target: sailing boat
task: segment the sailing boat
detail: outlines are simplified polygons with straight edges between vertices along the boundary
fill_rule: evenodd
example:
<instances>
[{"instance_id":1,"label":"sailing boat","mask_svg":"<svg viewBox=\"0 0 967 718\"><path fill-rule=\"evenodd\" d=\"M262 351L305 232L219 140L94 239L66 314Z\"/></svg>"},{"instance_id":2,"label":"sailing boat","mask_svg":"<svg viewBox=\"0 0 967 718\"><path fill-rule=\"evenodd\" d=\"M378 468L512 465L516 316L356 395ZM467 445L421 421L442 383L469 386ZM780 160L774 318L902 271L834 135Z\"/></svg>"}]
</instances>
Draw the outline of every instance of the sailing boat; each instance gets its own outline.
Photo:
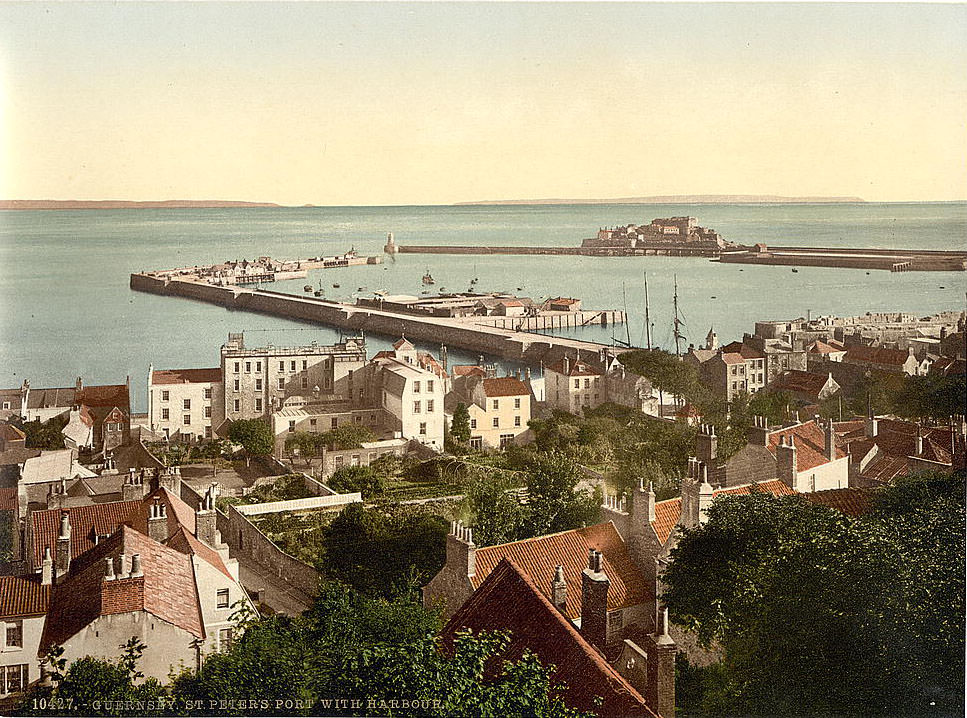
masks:
<instances>
[{"instance_id":1,"label":"sailing boat","mask_svg":"<svg viewBox=\"0 0 967 718\"><path fill-rule=\"evenodd\" d=\"M422 283L425 285L433 285L435 282L428 268L422 278Z\"/></svg>"},{"instance_id":2,"label":"sailing boat","mask_svg":"<svg viewBox=\"0 0 967 718\"><path fill-rule=\"evenodd\" d=\"M673 299L674 317L673 321L674 337L676 352L676 356L681 357L680 344L680 340L685 339L685 336L680 331L681 326L685 324L684 320L680 318L678 304L677 279L677 273L674 277L674 292Z\"/></svg>"},{"instance_id":3,"label":"sailing boat","mask_svg":"<svg viewBox=\"0 0 967 718\"><path fill-rule=\"evenodd\" d=\"M316 291L314 291L314 296L318 297L323 295L323 291L321 283L321 280L319 280L318 287Z\"/></svg>"}]
</instances>

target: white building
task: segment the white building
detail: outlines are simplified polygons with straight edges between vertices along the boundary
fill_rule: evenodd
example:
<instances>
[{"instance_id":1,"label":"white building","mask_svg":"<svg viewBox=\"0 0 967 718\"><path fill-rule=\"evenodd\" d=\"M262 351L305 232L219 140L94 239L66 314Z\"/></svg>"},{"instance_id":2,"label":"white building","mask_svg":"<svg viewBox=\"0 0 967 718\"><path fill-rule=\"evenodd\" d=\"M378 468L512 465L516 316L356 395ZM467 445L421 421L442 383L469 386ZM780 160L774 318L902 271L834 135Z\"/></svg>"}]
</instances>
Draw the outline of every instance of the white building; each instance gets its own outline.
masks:
<instances>
[{"instance_id":1,"label":"white building","mask_svg":"<svg viewBox=\"0 0 967 718\"><path fill-rule=\"evenodd\" d=\"M152 432L162 434L172 440L194 441L210 438L213 431L224 421L224 405L222 395L222 373L220 368L154 370L153 366L148 367L148 415L149 427Z\"/></svg>"}]
</instances>

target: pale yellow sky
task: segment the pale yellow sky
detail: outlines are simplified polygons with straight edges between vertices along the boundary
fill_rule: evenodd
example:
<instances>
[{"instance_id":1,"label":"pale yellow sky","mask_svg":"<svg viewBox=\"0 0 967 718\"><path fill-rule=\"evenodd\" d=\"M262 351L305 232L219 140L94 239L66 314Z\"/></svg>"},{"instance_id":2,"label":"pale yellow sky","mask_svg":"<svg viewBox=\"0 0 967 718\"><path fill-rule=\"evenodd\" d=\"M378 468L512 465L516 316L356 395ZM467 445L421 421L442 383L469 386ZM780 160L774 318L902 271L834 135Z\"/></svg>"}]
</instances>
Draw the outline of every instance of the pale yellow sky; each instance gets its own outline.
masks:
<instances>
[{"instance_id":1,"label":"pale yellow sky","mask_svg":"<svg viewBox=\"0 0 967 718\"><path fill-rule=\"evenodd\" d=\"M298 204L431 204L496 198L601 197L672 194L854 195L881 201L963 200L967 197L967 10L965 5L470 4L322 3L276 4L5 4L0 5L0 79L3 93L1 198L13 199L233 199Z\"/></svg>"}]
</instances>

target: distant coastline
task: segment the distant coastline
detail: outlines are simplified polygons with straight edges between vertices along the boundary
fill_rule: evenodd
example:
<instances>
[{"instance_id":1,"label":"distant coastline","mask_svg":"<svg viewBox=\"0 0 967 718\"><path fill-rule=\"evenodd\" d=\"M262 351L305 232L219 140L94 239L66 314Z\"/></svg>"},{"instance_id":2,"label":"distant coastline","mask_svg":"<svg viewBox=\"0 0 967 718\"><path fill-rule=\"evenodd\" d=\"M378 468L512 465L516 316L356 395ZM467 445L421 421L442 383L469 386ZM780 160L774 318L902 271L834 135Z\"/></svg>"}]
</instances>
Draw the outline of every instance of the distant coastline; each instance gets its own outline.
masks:
<instances>
[{"instance_id":1,"label":"distant coastline","mask_svg":"<svg viewBox=\"0 0 967 718\"><path fill-rule=\"evenodd\" d=\"M143 209L156 208L189 209L244 208L256 207L271 208L282 206L274 203L215 200L171 200L149 201L99 200L0 200L0 210L96 210L119 209Z\"/></svg>"},{"instance_id":2,"label":"distant coastline","mask_svg":"<svg viewBox=\"0 0 967 718\"><path fill-rule=\"evenodd\" d=\"M589 204L650 204L671 203L694 204L784 203L863 203L867 201L859 197L845 197L841 196L827 197L816 196L790 197L774 195L670 195L600 199L526 199L486 200L454 203L456 206L477 205L543 205L566 204L572 205Z\"/></svg>"}]
</instances>

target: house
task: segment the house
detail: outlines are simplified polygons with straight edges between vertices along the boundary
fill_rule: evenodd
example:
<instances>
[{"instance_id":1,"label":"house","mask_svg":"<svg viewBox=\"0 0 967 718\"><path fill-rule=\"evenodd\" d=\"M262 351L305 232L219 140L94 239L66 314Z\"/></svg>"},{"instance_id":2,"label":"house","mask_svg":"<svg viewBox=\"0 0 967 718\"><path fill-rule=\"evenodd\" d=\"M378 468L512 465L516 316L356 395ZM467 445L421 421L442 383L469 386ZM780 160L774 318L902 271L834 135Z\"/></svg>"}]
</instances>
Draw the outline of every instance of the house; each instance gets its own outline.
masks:
<instances>
[{"instance_id":1,"label":"house","mask_svg":"<svg viewBox=\"0 0 967 718\"><path fill-rule=\"evenodd\" d=\"M585 408L594 408L606 402L606 393L604 389L604 372L587 362L564 355L562 359L545 367L545 400L550 407L577 414Z\"/></svg>"},{"instance_id":2,"label":"house","mask_svg":"<svg viewBox=\"0 0 967 718\"><path fill-rule=\"evenodd\" d=\"M224 420L224 405L222 374L221 366L213 368L156 370L149 364L147 383L148 391L148 419L150 431L160 434L172 441L197 441L212 437L214 429L220 426Z\"/></svg>"},{"instance_id":3,"label":"house","mask_svg":"<svg viewBox=\"0 0 967 718\"><path fill-rule=\"evenodd\" d=\"M29 381L25 380L19 389L0 389L0 422L4 422L12 418L24 416L24 409L26 406L27 393L29 389Z\"/></svg>"},{"instance_id":4,"label":"house","mask_svg":"<svg viewBox=\"0 0 967 718\"><path fill-rule=\"evenodd\" d=\"M840 386L833 378L831 373L822 374L796 370L787 370L770 386L773 391L784 392L789 394L798 400L810 404L816 404L833 396L840 390Z\"/></svg>"},{"instance_id":5,"label":"house","mask_svg":"<svg viewBox=\"0 0 967 718\"><path fill-rule=\"evenodd\" d=\"M23 692L27 686L40 678L37 657L43 631L50 595L50 585L43 585L38 577L0 576L0 697Z\"/></svg>"},{"instance_id":6,"label":"house","mask_svg":"<svg viewBox=\"0 0 967 718\"><path fill-rule=\"evenodd\" d=\"M834 362L841 362L846 354L846 347L841 343L834 340L825 341L817 340L807 348L807 363L818 361L821 362L829 361Z\"/></svg>"},{"instance_id":7,"label":"house","mask_svg":"<svg viewBox=\"0 0 967 718\"><path fill-rule=\"evenodd\" d=\"M863 369L868 369L911 376L925 375L929 369L929 360L918 360L914 354L912 347L906 351L886 348L853 344L848 346L846 354L842 359L843 363Z\"/></svg>"},{"instance_id":8,"label":"house","mask_svg":"<svg viewBox=\"0 0 967 718\"><path fill-rule=\"evenodd\" d=\"M459 632L508 631L511 641L498 658L500 662L519 660L526 651L534 654L543 665L552 667L551 683L554 696L559 698L571 709L605 717L673 718L675 703L674 670L676 646L665 632L637 637L638 643L624 639L618 657L610 664L595 630L604 624L609 592L609 574L598 564L602 554L591 554L588 567L581 572L582 592L586 597L579 627L563 613L541 585L555 582L555 569L549 567L548 575L539 583L512 558L501 558L478 588L451 618L441 633L443 650L452 654Z\"/></svg>"},{"instance_id":9,"label":"house","mask_svg":"<svg viewBox=\"0 0 967 718\"><path fill-rule=\"evenodd\" d=\"M579 589L590 551L599 552L602 570L608 575L610 589L607 594L606 617L602 626L602 640L609 646L618 646L630 626L638 626L647 632L654 631L656 606L653 564L640 567L613 523L607 522L587 527L505 544L479 548L473 542L472 529L453 523L446 544L446 561L443 567L423 589L423 599L426 606L442 604L445 617L451 617L480 586L503 559L511 559L560 609L569 620L577 621L582 617L583 594ZM551 578L557 583L556 593L552 591Z\"/></svg>"},{"instance_id":10,"label":"house","mask_svg":"<svg viewBox=\"0 0 967 718\"><path fill-rule=\"evenodd\" d=\"M531 390L519 377L485 378L475 375L465 375L454 380L452 389L446 398L447 411L451 414L460 402L467 407L470 417L470 446L476 449L503 448L514 443L522 443L529 435L528 423L531 417Z\"/></svg>"},{"instance_id":11,"label":"house","mask_svg":"<svg viewBox=\"0 0 967 718\"><path fill-rule=\"evenodd\" d=\"M931 364L929 368L929 374L942 376L946 377L951 376L962 376L967 374L967 362L963 359L954 359L942 356L935 359Z\"/></svg>"},{"instance_id":12,"label":"house","mask_svg":"<svg viewBox=\"0 0 967 718\"><path fill-rule=\"evenodd\" d=\"M700 375L707 386L730 402L743 392L752 393L766 386L765 354L745 344L734 342L720 349L714 356L699 364ZM697 352L692 352L693 361L698 361L700 357Z\"/></svg>"},{"instance_id":13,"label":"house","mask_svg":"<svg viewBox=\"0 0 967 718\"><path fill-rule=\"evenodd\" d=\"M548 311L575 312L580 311L581 307L581 300L577 298L556 297L547 301L545 306Z\"/></svg>"}]
</instances>

